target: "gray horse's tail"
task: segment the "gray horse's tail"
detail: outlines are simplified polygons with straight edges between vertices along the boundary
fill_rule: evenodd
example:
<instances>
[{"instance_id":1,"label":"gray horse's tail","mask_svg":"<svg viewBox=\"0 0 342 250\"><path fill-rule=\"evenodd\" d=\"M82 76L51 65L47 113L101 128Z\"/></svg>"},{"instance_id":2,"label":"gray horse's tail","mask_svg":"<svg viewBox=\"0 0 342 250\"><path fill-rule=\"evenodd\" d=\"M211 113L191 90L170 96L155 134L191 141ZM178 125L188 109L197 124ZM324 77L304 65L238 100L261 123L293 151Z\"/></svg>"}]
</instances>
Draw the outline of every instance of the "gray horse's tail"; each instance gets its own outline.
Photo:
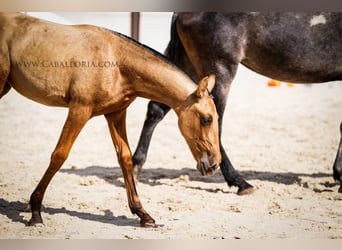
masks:
<instances>
[{"instance_id":1,"label":"gray horse's tail","mask_svg":"<svg viewBox=\"0 0 342 250\"><path fill-rule=\"evenodd\" d=\"M177 32L176 21L177 23L177 13L174 13L172 17L171 24L171 29L170 40L166 49L164 53L168 58L178 66L181 59L185 54L186 53L184 48L181 42Z\"/></svg>"},{"instance_id":2,"label":"gray horse's tail","mask_svg":"<svg viewBox=\"0 0 342 250\"><path fill-rule=\"evenodd\" d=\"M171 25L171 29L170 40L168 45L164 53L168 58L173 63L187 74L192 80L196 82L199 80L195 70L188 56L179 36L177 29L178 14L174 13L172 18Z\"/></svg>"}]
</instances>

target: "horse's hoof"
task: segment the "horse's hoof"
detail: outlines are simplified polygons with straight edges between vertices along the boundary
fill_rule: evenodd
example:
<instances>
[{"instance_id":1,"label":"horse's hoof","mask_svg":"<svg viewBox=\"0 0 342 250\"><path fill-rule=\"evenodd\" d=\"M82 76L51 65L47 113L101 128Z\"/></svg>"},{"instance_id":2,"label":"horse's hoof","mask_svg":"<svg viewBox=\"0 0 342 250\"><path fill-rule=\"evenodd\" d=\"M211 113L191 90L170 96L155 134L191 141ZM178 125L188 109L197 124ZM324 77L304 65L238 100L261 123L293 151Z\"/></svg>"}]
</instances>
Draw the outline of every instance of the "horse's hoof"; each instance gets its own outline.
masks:
<instances>
[{"instance_id":1,"label":"horse's hoof","mask_svg":"<svg viewBox=\"0 0 342 250\"><path fill-rule=\"evenodd\" d=\"M148 222L146 223L141 223L140 226L146 228L156 228L156 224L153 222Z\"/></svg>"},{"instance_id":2,"label":"horse's hoof","mask_svg":"<svg viewBox=\"0 0 342 250\"><path fill-rule=\"evenodd\" d=\"M342 183L338 191L340 193L342 193Z\"/></svg>"},{"instance_id":3,"label":"horse's hoof","mask_svg":"<svg viewBox=\"0 0 342 250\"><path fill-rule=\"evenodd\" d=\"M41 216L40 213L35 213L35 211L32 215L32 216L27 225L29 226L33 226L37 224L43 224L43 221Z\"/></svg>"},{"instance_id":4,"label":"horse's hoof","mask_svg":"<svg viewBox=\"0 0 342 250\"><path fill-rule=\"evenodd\" d=\"M142 220L140 221L140 225L141 227L150 228L154 228L156 227L155 220L153 218L149 218L149 219Z\"/></svg>"},{"instance_id":5,"label":"horse's hoof","mask_svg":"<svg viewBox=\"0 0 342 250\"><path fill-rule=\"evenodd\" d=\"M38 224L42 224L43 226L43 222L41 218L39 219L35 219L31 218L27 225L28 226L34 226Z\"/></svg>"},{"instance_id":6,"label":"horse's hoof","mask_svg":"<svg viewBox=\"0 0 342 250\"><path fill-rule=\"evenodd\" d=\"M243 189L239 188L237 194L237 195L241 196L244 195L248 195L254 193L255 189L253 186L249 185L249 187Z\"/></svg>"}]
</instances>

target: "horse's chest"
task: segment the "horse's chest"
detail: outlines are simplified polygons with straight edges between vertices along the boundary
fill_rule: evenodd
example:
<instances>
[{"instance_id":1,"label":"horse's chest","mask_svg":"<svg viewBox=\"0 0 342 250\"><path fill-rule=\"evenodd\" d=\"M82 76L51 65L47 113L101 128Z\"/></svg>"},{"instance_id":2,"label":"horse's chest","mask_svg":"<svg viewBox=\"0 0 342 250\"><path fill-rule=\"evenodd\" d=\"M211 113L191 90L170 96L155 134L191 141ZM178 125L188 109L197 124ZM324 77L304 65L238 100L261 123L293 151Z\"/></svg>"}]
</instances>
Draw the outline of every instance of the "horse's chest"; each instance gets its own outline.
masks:
<instances>
[{"instance_id":1,"label":"horse's chest","mask_svg":"<svg viewBox=\"0 0 342 250\"><path fill-rule=\"evenodd\" d=\"M94 115L98 115L116 112L126 109L134 100L136 97L127 91L123 90L118 91L114 90L112 91L101 91L97 92L93 98L94 102L93 101L94 106L93 111Z\"/></svg>"}]
</instances>

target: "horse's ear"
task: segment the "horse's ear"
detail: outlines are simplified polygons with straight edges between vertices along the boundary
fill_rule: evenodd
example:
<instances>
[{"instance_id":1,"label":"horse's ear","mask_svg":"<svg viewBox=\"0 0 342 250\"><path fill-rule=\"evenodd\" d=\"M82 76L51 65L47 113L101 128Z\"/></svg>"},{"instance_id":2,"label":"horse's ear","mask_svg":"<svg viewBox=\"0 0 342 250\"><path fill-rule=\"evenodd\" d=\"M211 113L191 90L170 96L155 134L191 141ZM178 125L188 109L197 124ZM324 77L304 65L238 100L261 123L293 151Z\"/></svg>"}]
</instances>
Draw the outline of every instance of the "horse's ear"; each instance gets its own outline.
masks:
<instances>
[{"instance_id":1,"label":"horse's ear","mask_svg":"<svg viewBox=\"0 0 342 250\"><path fill-rule=\"evenodd\" d=\"M207 88L209 92L210 93L211 93L215 85L216 81L216 75L214 74L212 74L208 76L208 84Z\"/></svg>"},{"instance_id":2,"label":"horse's ear","mask_svg":"<svg viewBox=\"0 0 342 250\"><path fill-rule=\"evenodd\" d=\"M211 92L215 85L215 81L216 77L215 74L211 74L211 75L205 77L199 82L198 87L196 91L196 96L200 98L204 96L207 90L210 92Z\"/></svg>"}]
</instances>

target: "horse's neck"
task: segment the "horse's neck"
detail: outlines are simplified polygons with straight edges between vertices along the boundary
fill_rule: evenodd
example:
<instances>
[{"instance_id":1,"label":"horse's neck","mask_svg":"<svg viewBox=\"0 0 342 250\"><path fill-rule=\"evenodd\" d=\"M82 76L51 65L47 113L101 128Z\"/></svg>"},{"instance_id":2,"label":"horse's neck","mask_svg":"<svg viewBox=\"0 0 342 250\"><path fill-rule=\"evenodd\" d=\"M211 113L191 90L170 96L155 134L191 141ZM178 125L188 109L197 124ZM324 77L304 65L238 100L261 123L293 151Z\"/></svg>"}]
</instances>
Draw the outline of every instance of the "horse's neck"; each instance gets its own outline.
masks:
<instances>
[{"instance_id":1,"label":"horse's neck","mask_svg":"<svg viewBox=\"0 0 342 250\"><path fill-rule=\"evenodd\" d=\"M174 66L151 52L133 44L133 46L126 47L125 52L123 70L127 79L133 86L135 94L138 96L146 98L166 104L177 112L177 108L187 99L189 95L195 91L196 87L195 83L184 73Z\"/></svg>"},{"instance_id":2,"label":"horse's neck","mask_svg":"<svg viewBox=\"0 0 342 250\"><path fill-rule=\"evenodd\" d=\"M147 77L142 81L137 80L134 84L134 88L138 96L146 98L166 104L177 112L177 108L186 101L186 100L195 90L195 84L190 84L188 79L183 79L186 77L180 77L178 72L174 71L170 71L162 69L154 73L144 72Z\"/></svg>"}]
</instances>

